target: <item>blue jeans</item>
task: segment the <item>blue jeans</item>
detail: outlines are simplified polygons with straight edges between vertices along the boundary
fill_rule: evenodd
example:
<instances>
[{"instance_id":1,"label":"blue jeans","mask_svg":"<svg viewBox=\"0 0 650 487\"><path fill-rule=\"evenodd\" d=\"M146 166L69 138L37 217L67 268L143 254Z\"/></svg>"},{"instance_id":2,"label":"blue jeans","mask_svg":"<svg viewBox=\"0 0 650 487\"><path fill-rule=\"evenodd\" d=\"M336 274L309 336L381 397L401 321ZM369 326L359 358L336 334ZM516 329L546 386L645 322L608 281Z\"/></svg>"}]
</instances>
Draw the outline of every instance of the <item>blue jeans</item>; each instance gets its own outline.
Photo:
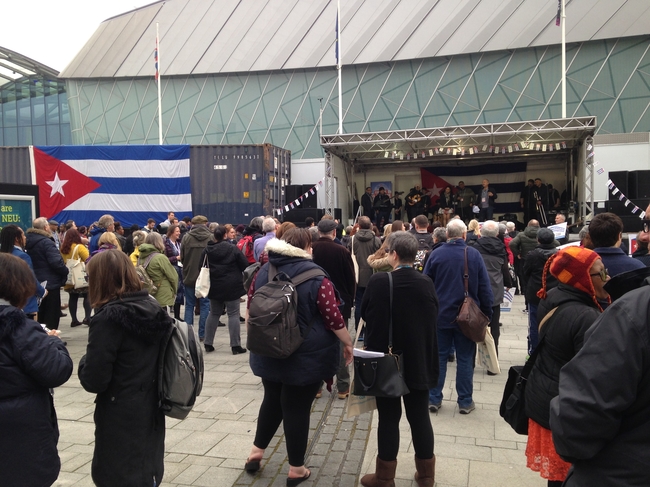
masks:
<instances>
[{"instance_id":1,"label":"blue jeans","mask_svg":"<svg viewBox=\"0 0 650 487\"><path fill-rule=\"evenodd\" d=\"M534 305L529 302L528 305L529 332L528 335L528 352L530 356L537 346L539 342L538 320L537 315L538 305Z\"/></svg>"},{"instance_id":2,"label":"blue jeans","mask_svg":"<svg viewBox=\"0 0 650 487\"><path fill-rule=\"evenodd\" d=\"M357 286L356 290L355 299L355 330L358 330L359 322L361 318L361 306L364 293L366 288Z\"/></svg>"},{"instance_id":3,"label":"blue jeans","mask_svg":"<svg viewBox=\"0 0 650 487\"><path fill-rule=\"evenodd\" d=\"M184 321L189 325L193 325L194 315L194 310L196 302L195 289L194 287L185 286L185 306ZM205 337L205 327L206 321L210 312L210 302L206 297L199 300L200 310L198 334L200 339Z\"/></svg>"},{"instance_id":4,"label":"blue jeans","mask_svg":"<svg viewBox=\"0 0 650 487\"><path fill-rule=\"evenodd\" d=\"M456 349L456 361L457 365L456 384L456 389L458 396L458 403L459 407L468 407L472 404L474 363L476 350L476 344L465 336L457 327L446 329L437 329L440 374L437 386L429 390L429 400L430 404L440 404L443 398L443 391L447 369L447 359L453 343Z\"/></svg>"}]
</instances>

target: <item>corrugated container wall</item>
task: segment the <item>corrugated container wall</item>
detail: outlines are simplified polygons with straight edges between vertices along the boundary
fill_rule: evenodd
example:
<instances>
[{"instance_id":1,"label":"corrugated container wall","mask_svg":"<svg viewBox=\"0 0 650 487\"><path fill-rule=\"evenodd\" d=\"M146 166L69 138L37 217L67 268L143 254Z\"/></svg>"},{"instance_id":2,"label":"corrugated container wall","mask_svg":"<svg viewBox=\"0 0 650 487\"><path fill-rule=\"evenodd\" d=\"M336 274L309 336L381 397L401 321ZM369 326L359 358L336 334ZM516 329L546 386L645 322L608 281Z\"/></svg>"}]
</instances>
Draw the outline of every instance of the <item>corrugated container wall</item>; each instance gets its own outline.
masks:
<instances>
[{"instance_id":1,"label":"corrugated container wall","mask_svg":"<svg viewBox=\"0 0 650 487\"><path fill-rule=\"evenodd\" d=\"M274 210L285 206L284 187L290 183L291 173L291 152L268 144L259 145L215 146L190 146L190 164L192 203L194 214L203 214L211 221L235 224L243 223L248 224L253 217L272 214Z\"/></svg>"},{"instance_id":2,"label":"corrugated container wall","mask_svg":"<svg viewBox=\"0 0 650 487\"><path fill-rule=\"evenodd\" d=\"M32 184L31 175L29 147L0 147L0 182L12 184Z\"/></svg>"}]
</instances>

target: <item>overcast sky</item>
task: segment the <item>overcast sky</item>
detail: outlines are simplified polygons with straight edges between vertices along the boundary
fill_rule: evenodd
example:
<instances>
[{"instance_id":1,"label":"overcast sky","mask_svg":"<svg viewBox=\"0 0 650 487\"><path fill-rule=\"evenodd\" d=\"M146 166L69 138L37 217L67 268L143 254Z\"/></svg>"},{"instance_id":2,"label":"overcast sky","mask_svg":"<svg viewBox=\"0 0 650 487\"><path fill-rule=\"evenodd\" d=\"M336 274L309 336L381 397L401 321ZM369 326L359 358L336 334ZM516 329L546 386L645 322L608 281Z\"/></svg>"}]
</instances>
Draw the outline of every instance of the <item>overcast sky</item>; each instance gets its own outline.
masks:
<instances>
[{"instance_id":1,"label":"overcast sky","mask_svg":"<svg viewBox=\"0 0 650 487\"><path fill-rule=\"evenodd\" d=\"M142 6L154 3L154 0L27 0L2 1L0 27L0 46L17 52L59 71L63 70L90 38L102 21L109 18Z\"/></svg>"}]
</instances>

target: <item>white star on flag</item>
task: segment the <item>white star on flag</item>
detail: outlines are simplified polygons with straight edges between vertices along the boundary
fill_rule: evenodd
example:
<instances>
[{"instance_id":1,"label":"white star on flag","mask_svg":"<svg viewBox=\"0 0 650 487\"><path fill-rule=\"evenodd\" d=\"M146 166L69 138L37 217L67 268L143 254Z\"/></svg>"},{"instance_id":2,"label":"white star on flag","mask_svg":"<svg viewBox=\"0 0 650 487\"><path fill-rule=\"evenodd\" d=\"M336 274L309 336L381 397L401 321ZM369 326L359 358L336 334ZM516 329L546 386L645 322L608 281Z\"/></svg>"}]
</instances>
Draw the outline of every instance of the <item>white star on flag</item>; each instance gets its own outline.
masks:
<instances>
[{"instance_id":1,"label":"white star on flag","mask_svg":"<svg viewBox=\"0 0 650 487\"><path fill-rule=\"evenodd\" d=\"M69 181L67 180L60 180L58 174L56 171L54 181L46 181L47 184L51 186L52 189L50 197L53 197L56 193L60 193L61 195L65 196L65 194L63 190L63 186Z\"/></svg>"}]
</instances>

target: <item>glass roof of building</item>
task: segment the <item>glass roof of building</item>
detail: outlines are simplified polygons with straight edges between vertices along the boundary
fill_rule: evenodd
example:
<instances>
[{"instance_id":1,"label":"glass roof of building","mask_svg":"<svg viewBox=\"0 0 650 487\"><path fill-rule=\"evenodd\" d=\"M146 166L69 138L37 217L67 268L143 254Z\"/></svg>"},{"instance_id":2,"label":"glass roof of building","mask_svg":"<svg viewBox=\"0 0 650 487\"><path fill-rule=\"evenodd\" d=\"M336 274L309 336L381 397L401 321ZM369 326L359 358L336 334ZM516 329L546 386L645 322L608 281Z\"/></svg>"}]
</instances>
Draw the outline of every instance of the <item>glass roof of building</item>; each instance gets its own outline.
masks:
<instances>
[{"instance_id":1,"label":"glass roof of building","mask_svg":"<svg viewBox=\"0 0 650 487\"><path fill-rule=\"evenodd\" d=\"M0 46L0 86L17 80L23 78L33 76L40 76L54 78L58 78L59 72L49 67L23 55Z\"/></svg>"}]
</instances>

